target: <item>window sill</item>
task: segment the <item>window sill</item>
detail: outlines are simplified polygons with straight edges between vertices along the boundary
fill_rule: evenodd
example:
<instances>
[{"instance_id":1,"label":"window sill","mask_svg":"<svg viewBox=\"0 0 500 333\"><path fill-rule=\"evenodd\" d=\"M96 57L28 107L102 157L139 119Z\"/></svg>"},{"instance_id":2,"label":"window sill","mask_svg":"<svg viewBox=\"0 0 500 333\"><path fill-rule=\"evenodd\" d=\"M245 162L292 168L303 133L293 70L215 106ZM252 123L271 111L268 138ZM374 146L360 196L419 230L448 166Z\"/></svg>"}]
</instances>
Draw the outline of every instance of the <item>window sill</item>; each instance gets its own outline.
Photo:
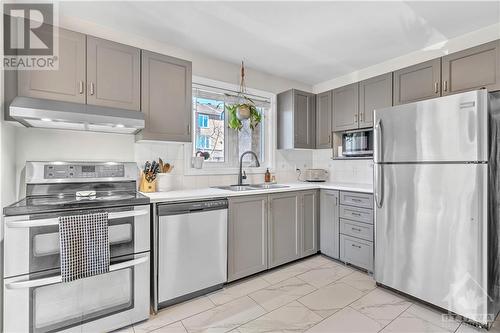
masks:
<instances>
[{"instance_id":1,"label":"window sill","mask_svg":"<svg viewBox=\"0 0 500 333\"><path fill-rule=\"evenodd\" d=\"M236 168L210 167L200 169L196 169L191 167L186 167L184 173L184 175L190 176L195 175L238 175L240 169ZM248 174L264 174L268 167L253 168L251 167L243 167L243 170ZM272 172L274 171L271 168L268 169Z\"/></svg>"}]
</instances>

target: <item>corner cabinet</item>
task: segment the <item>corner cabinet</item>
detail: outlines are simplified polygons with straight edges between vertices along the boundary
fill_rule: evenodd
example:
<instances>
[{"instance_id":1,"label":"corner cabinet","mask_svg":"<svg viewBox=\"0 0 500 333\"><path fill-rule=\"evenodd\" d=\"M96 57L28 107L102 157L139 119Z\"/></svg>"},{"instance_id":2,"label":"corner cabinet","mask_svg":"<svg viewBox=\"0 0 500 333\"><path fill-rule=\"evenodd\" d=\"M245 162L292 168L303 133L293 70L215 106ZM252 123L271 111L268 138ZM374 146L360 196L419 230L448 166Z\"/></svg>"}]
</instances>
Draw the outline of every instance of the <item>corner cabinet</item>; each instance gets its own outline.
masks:
<instances>
[{"instance_id":1,"label":"corner cabinet","mask_svg":"<svg viewBox=\"0 0 500 333\"><path fill-rule=\"evenodd\" d=\"M321 190L320 195L320 252L335 259L339 259L339 201L339 191L335 190Z\"/></svg>"},{"instance_id":2,"label":"corner cabinet","mask_svg":"<svg viewBox=\"0 0 500 333\"><path fill-rule=\"evenodd\" d=\"M316 149L325 148L332 148L332 119L333 115L332 102L332 91L327 91L316 96Z\"/></svg>"},{"instance_id":3,"label":"corner cabinet","mask_svg":"<svg viewBox=\"0 0 500 333\"><path fill-rule=\"evenodd\" d=\"M278 94L277 99L278 136L277 141L278 149L286 149L303 148L314 149L316 141L315 129L316 127L316 109L315 105L316 101L314 94L293 89Z\"/></svg>"},{"instance_id":4,"label":"corner cabinet","mask_svg":"<svg viewBox=\"0 0 500 333\"><path fill-rule=\"evenodd\" d=\"M140 64L140 60L141 50L134 47L102 39L91 36L87 36L87 104L108 107L140 111L140 77L141 73Z\"/></svg>"},{"instance_id":5,"label":"corner cabinet","mask_svg":"<svg viewBox=\"0 0 500 333\"><path fill-rule=\"evenodd\" d=\"M333 90L333 113L334 131L342 131L356 129L359 127L358 109L359 107L358 98L359 88L358 83L348 85Z\"/></svg>"},{"instance_id":6,"label":"corner cabinet","mask_svg":"<svg viewBox=\"0 0 500 333\"><path fill-rule=\"evenodd\" d=\"M192 96L192 66L191 62L176 58L147 51L142 51L142 87L141 108L145 116L145 128L135 137L139 140L151 140L185 142L191 142Z\"/></svg>"},{"instance_id":7,"label":"corner cabinet","mask_svg":"<svg viewBox=\"0 0 500 333\"><path fill-rule=\"evenodd\" d=\"M58 70L22 70L18 71L18 95L20 96L53 100L83 104L87 103L85 90L86 80L86 35L61 28L57 28L55 32L59 42L58 66ZM40 33L48 33L45 30Z\"/></svg>"},{"instance_id":8,"label":"corner cabinet","mask_svg":"<svg viewBox=\"0 0 500 333\"><path fill-rule=\"evenodd\" d=\"M228 244L228 281L233 281L262 271L267 269L268 244L267 233L268 226L267 195L258 195L256 196L245 196L238 198L229 198Z\"/></svg>"},{"instance_id":9,"label":"corner cabinet","mask_svg":"<svg viewBox=\"0 0 500 333\"><path fill-rule=\"evenodd\" d=\"M446 95L484 88L493 91L500 89L500 42L499 40L448 55L442 58L442 94Z\"/></svg>"},{"instance_id":10,"label":"corner cabinet","mask_svg":"<svg viewBox=\"0 0 500 333\"><path fill-rule=\"evenodd\" d=\"M441 58L437 58L426 62L395 71L393 74L394 87L393 96L393 104L397 105L414 102L441 96L441 90L440 86L441 76Z\"/></svg>"}]
</instances>

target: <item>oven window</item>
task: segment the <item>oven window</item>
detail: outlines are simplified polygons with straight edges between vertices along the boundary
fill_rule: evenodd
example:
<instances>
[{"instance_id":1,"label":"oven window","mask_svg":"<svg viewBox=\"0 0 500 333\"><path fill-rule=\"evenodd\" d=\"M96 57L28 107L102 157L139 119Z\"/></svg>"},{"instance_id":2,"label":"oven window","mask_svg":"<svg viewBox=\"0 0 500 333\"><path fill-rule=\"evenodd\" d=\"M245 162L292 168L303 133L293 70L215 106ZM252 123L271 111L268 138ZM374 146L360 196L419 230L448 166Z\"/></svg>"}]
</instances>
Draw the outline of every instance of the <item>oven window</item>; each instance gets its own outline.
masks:
<instances>
[{"instance_id":1,"label":"oven window","mask_svg":"<svg viewBox=\"0 0 500 333\"><path fill-rule=\"evenodd\" d=\"M32 332L48 332L67 328L119 312L128 310L133 308L134 268L128 268L93 277L66 283L53 284L32 289L32 324Z\"/></svg>"}]
</instances>

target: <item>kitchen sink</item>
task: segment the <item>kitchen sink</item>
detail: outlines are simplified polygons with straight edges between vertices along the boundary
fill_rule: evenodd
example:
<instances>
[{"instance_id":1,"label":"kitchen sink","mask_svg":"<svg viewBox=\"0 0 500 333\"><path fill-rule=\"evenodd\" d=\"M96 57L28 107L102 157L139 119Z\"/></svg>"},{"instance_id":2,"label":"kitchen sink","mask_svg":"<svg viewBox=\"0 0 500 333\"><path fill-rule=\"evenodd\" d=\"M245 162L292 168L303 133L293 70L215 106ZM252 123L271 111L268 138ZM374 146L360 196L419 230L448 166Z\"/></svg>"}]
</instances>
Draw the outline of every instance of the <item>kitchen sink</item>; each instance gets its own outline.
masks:
<instances>
[{"instance_id":1,"label":"kitchen sink","mask_svg":"<svg viewBox=\"0 0 500 333\"><path fill-rule=\"evenodd\" d=\"M230 185L226 186L216 186L212 188L215 188L224 190L237 191L246 191L257 190L257 188L247 185Z\"/></svg>"},{"instance_id":2,"label":"kitchen sink","mask_svg":"<svg viewBox=\"0 0 500 333\"><path fill-rule=\"evenodd\" d=\"M287 185L273 184L252 184L251 187L258 189L271 189L286 188L291 187Z\"/></svg>"},{"instance_id":3,"label":"kitchen sink","mask_svg":"<svg viewBox=\"0 0 500 333\"><path fill-rule=\"evenodd\" d=\"M255 190L270 189L285 188L290 187L286 185L274 184L252 184L250 185L237 185L219 186L212 187L215 188L224 190L237 191L248 191Z\"/></svg>"}]
</instances>

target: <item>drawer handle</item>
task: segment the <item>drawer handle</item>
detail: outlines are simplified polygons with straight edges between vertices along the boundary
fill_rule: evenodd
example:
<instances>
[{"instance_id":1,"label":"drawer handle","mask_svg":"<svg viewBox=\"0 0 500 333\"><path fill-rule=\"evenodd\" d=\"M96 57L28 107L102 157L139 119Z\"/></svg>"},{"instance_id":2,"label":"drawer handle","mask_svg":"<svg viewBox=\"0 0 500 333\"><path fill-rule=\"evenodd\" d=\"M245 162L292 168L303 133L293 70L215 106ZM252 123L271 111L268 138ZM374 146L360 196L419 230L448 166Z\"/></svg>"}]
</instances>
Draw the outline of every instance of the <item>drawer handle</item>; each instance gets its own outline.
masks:
<instances>
[{"instance_id":1,"label":"drawer handle","mask_svg":"<svg viewBox=\"0 0 500 333\"><path fill-rule=\"evenodd\" d=\"M361 246L353 244L351 244L353 248L354 247L360 249L361 249Z\"/></svg>"},{"instance_id":2,"label":"drawer handle","mask_svg":"<svg viewBox=\"0 0 500 333\"><path fill-rule=\"evenodd\" d=\"M361 216L361 214L356 212L351 212L351 214L357 216Z\"/></svg>"},{"instance_id":3,"label":"drawer handle","mask_svg":"<svg viewBox=\"0 0 500 333\"><path fill-rule=\"evenodd\" d=\"M355 202L362 202L362 200L360 199L354 198L350 199Z\"/></svg>"},{"instance_id":4,"label":"drawer handle","mask_svg":"<svg viewBox=\"0 0 500 333\"><path fill-rule=\"evenodd\" d=\"M352 227L351 229L354 231L356 231L361 232L362 230L361 229Z\"/></svg>"}]
</instances>

